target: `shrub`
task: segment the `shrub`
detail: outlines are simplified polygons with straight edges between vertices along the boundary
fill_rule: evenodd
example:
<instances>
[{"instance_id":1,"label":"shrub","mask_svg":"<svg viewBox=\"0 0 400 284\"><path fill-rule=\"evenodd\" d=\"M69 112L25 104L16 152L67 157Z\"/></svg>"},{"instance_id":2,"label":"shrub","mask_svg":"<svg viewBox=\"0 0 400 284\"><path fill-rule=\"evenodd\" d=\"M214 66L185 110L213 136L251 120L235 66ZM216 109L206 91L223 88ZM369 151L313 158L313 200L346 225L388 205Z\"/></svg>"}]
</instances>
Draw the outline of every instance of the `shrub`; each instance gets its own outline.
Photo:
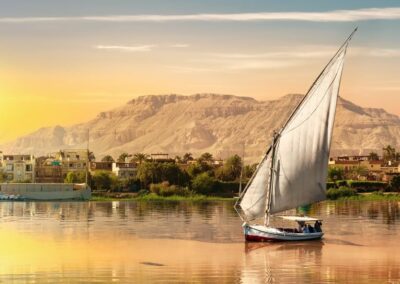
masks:
<instances>
[{"instance_id":1,"label":"shrub","mask_svg":"<svg viewBox=\"0 0 400 284\"><path fill-rule=\"evenodd\" d=\"M109 172L105 171L98 171L93 175L92 180L92 185L94 189L99 190L105 190L118 191L122 188L122 184L121 183L115 175Z\"/></svg>"},{"instance_id":2,"label":"shrub","mask_svg":"<svg viewBox=\"0 0 400 284\"><path fill-rule=\"evenodd\" d=\"M68 172L68 173L64 180L65 183L81 183L85 182L86 177L86 173L84 172Z\"/></svg>"},{"instance_id":3,"label":"shrub","mask_svg":"<svg viewBox=\"0 0 400 284\"><path fill-rule=\"evenodd\" d=\"M398 176L394 176L390 183L390 187L392 191L400 191L400 175L396 175Z\"/></svg>"},{"instance_id":4,"label":"shrub","mask_svg":"<svg viewBox=\"0 0 400 284\"><path fill-rule=\"evenodd\" d=\"M328 189L332 188L336 188L336 186L335 182L327 182L326 185L327 190Z\"/></svg>"},{"instance_id":5,"label":"shrub","mask_svg":"<svg viewBox=\"0 0 400 284\"><path fill-rule=\"evenodd\" d=\"M171 185L170 186L168 182L161 182L163 183L155 184L151 184L150 187L150 192L160 196L166 197L174 195L185 196L186 196L190 195L190 191L186 188L183 188L175 185Z\"/></svg>"},{"instance_id":6,"label":"shrub","mask_svg":"<svg viewBox=\"0 0 400 284\"><path fill-rule=\"evenodd\" d=\"M192 180L192 188L195 193L202 194L206 195L211 193L213 189L216 184L216 180L212 177L210 177L207 173L203 173L198 175Z\"/></svg>"},{"instance_id":7,"label":"shrub","mask_svg":"<svg viewBox=\"0 0 400 284\"><path fill-rule=\"evenodd\" d=\"M328 190L327 189L327 194L326 194L328 199L333 199L333 200L337 199L341 197L346 197L353 196L357 194L355 190L354 189L343 186L342 186L338 188L332 188Z\"/></svg>"},{"instance_id":8,"label":"shrub","mask_svg":"<svg viewBox=\"0 0 400 284\"><path fill-rule=\"evenodd\" d=\"M348 180L337 180L336 182L336 186L339 187L344 186L348 186L347 181Z\"/></svg>"},{"instance_id":9,"label":"shrub","mask_svg":"<svg viewBox=\"0 0 400 284\"><path fill-rule=\"evenodd\" d=\"M344 172L343 168L337 167L328 167L328 179L332 181L335 180L340 180L344 178Z\"/></svg>"},{"instance_id":10,"label":"shrub","mask_svg":"<svg viewBox=\"0 0 400 284\"><path fill-rule=\"evenodd\" d=\"M214 196L225 197L233 197L238 194L240 183L238 182L228 182L216 181L215 186L215 191L214 189L213 194ZM244 182L242 185L242 190L244 190L246 186L246 185Z\"/></svg>"},{"instance_id":11,"label":"shrub","mask_svg":"<svg viewBox=\"0 0 400 284\"><path fill-rule=\"evenodd\" d=\"M359 192L369 192L376 191L385 190L387 186L387 183L385 182L373 181L357 181L351 180L347 182L350 188L357 190Z\"/></svg>"}]
</instances>

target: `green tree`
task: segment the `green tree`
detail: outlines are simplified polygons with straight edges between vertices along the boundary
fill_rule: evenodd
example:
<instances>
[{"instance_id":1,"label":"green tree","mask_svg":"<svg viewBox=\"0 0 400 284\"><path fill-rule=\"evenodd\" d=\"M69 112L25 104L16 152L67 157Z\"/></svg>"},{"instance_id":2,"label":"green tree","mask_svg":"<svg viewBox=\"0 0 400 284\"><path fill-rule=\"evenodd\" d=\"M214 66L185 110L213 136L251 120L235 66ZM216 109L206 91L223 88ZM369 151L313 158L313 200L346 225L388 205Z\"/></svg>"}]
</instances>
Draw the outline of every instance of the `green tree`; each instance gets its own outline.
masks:
<instances>
[{"instance_id":1,"label":"green tree","mask_svg":"<svg viewBox=\"0 0 400 284\"><path fill-rule=\"evenodd\" d=\"M93 188L97 190L109 190L111 187L113 180L111 176L112 175L110 172L104 171L98 171L93 175L92 179L93 183Z\"/></svg>"},{"instance_id":2,"label":"green tree","mask_svg":"<svg viewBox=\"0 0 400 284\"><path fill-rule=\"evenodd\" d=\"M3 170L0 169L0 183L6 181L6 175L3 171Z\"/></svg>"},{"instance_id":3,"label":"green tree","mask_svg":"<svg viewBox=\"0 0 400 284\"><path fill-rule=\"evenodd\" d=\"M374 161L380 160L379 159L379 155L375 152L370 152L369 154L369 158L367 159Z\"/></svg>"},{"instance_id":4,"label":"green tree","mask_svg":"<svg viewBox=\"0 0 400 284\"><path fill-rule=\"evenodd\" d=\"M198 175L192 180L192 185L191 187L193 191L199 194L210 194L214 188L216 184L216 180L214 178L210 176L206 173L202 173Z\"/></svg>"},{"instance_id":5,"label":"green tree","mask_svg":"<svg viewBox=\"0 0 400 284\"><path fill-rule=\"evenodd\" d=\"M391 190L396 191L400 191L400 175L396 175L398 176L394 176L390 183Z\"/></svg>"},{"instance_id":6,"label":"green tree","mask_svg":"<svg viewBox=\"0 0 400 284\"><path fill-rule=\"evenodd\" d=\"M193 161L194 160L192 154L190 153L185 153L182 160L185 164L189 162L189 161Z\"/></svg>"},{"instance_id":7,"label":"green tree","mask_svg":"<svg viewBox=\"0 0 400 284\"><path fill-rule=\"evenodd\" d=\"M214 161L213 156L213 155L207 152L205 153L204 153L197 159L199 163L212 163Z\"/></svg>"},{"instance_id":8,"label":"green tree","mask_svg":"<svg viewBox=\"0 0 400 284\"><path fill-rule=\"evenodd\" d=\"M90 151L88 153L88 158L90 162L95 161L96 158L95 157L94 152Z\"/></svg>"},{"instance_id":9,"label":"green tree","mask_svg":"<svg viewBox=\"0 0 400 284\"><path fill-rule=\"evenodd\" d=\"M114 162L114 160L112 156L108 155L104 156L106 157L103 157L101 161L104 162Z\"/></svg>"},{"instance_id":10,"label":"green tree","mask_svg":"<svg viewBox=\"0 0 400 284\"><path fill-rule=\"evenodd\" d=\"M137 153L135 154L134 154L132 159L131 162L136 162L140 164L142 164L142 162L146 161L148 157L149 156L143 153Z\"/></svg>"},{"instance_id":11,"label":"green tree","mask_svg":"<svg viewBox=\"0 0 400 284\"><path fill-rule=\"evenodd\" d=\"M179 185L184 186L182 185L187 185L189 181L189 177L187 173L180 168L179 166L174 163L163 163L159 165L161 168L161 181L168 181L169 183L170 184L175 185Z\"/></svg>"},{"instance_id":12,"label":"green tree","mask_svg":"<svg viewBox=\"0 0 400 284\"><path fill-rule=\"evenodd\" d=\"M341 180L344 179L344 172L343 168L337 167L329 167L328 170L328 180L333 181L337 180Z\"/></svg>"},{"instance_id":13,"label":"green tree","mask_svg":"<svg viewBox=\"0 0 400 284\"><path fill-rule=\"evenodd\" d=\"M157 183L161 182L161 169L159 165L159 163L155 163L148 161L147 161L140 164L139 163L137 174L137 178L139 179L143 186L147 187L150 183Z\"/></svg>"},{"instance_id":14,"label":"green tree","mask_svg":"<svg viewBox=\"0 0 400 284\"><path fill-rule=\"evenodd\" d=\"M194 177L202 173L208 173L208 175L213 176L214 174L212 166L206 163L201 163L198 162L190 164L187 168L187 172L189 176L193 178Z\"/></svg>"},{"instance_id":15,"label":"green tree","mask_svg":"<svg viewBox=\"0 0 400 284\"><path fill-rule=\"evenodd\" d=\"M86 173L82 172L68 172L64 180L65 183L81 183L85 182L86 177Z\"/></svg>"},{"instance_id":16,"label":"green tree","mask_svg":"<svg viewBox=\"0 0 400 284\"><path fill-rule=\"evenodd\" d=\"M385 161L394 160L396 160L396 150L391 145L387 145L387 146L383 148L383 157Z\"/></svg>"},{"instance_id":17,"label":"green tree","mask_svg":"<svg viewBox=\"0 0 400 284\"><path fill-rule=\"evenodd\" d=\"M243 173L243 177L248 179L251 178L254 173L256 169L258 164L257 163L250 165L246 165L244 168Z\"/></svg>"},{"instance_id":18,"label":"green tree","mask_svg":"<svg viewBox=\"0 0 400 284\"><path fill-rule=\"evenodd\" d=\"M147 187L150 184L154 184L163 182L165 181L170 183L168 184L184 185L188 184L189 180L188 174L179 168L180 167L173 163L161 163L147 161L139 165L137 174L137 178L139 179L143 186Z\"/></svg>"},{"instance_id":19,"label":"green tree","mask_svg":"<svg viewBox=\"0 0 400 284\"><path fill-rule=\"evenodd\" d=\"M129 154L124 152L125 153L120 154L120 155L117 160L117 162L124 163L126 159L127 158L131 156Z\"/></svg>"},{"instance_id":20,"label":"green tree","mask_svg":"<svg viewBox=\"0 0 400 284\"><path fill-rule=\"evenodd\" d=\"M237 155L235 155L228 158L223 166L219 168L216 172L216 177L221 180L226 181L234 181L240 178L241 173L242 161L241 157Z\"/></svg>"}]
</instances>

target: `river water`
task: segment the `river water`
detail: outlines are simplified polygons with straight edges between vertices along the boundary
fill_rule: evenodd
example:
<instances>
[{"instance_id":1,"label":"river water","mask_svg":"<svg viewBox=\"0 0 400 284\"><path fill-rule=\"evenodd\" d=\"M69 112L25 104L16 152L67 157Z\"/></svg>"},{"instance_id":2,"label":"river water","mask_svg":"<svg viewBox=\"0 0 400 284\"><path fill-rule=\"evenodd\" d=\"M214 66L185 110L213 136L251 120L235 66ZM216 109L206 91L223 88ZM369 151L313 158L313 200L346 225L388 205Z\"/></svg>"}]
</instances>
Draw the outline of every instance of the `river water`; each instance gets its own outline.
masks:
<instances>
[{"instance_id":1,"label":"river water","mask_svg":"<svg viewBox=\"0 0 400 284\"><path fill-rule=\"evenodd\" d=\"M323 218L324 240L299 243L244 243L241 222L232 207L233 203L229 201L195 202L139 202L133 201L115 202L0 202L0 283L152 283L156 282L179 283L378 283L400 283L400 202L372 202L360 201L338 202L324 202L302 209L300 213Z\"/></svg>"}]
</instances>

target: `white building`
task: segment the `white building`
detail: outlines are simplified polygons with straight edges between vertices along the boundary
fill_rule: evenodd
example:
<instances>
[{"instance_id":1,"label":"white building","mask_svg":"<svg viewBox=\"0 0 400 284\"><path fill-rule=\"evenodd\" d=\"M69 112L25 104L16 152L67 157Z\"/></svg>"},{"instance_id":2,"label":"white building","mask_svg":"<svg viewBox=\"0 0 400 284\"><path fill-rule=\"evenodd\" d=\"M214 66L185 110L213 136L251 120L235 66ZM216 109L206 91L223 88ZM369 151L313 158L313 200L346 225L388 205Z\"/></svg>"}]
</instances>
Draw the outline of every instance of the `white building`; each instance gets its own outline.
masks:
<instances>
[{"instance_id":1,"label":"white building","mask_svg":"<svg viewBox=\"0 0 400 284\"><path fill-rule=\"evenodd\" d=\"M115 162L114 162L112 165L112 172L119 178L127 179L128 178L134 178L136 175L137 171L137 167L136 163Z\"/></svg>"},{"instance_id":2,"label":"white building","mask_svg":"<svg viewBox=\"0 0 400 284\"><path fill-rule=\"evenodd\" d=\"M5 155L0 151L0 168L5 176L6 181L11 182L35 182L35 159L33 155Z\"/></svg>"},{"instance_id":3,"label":"white building","mask_svg":"<svg viewBox=\"0 0 400 284\"><path fill-rule=\"evenodd\" d=\"M88 166L88 149L65 149L58 152L54 153L55 160L60 161L62 169L62 175L64 179L70 171L72 172L85 174L87 170Z\"/></svg>"}]
</instances>

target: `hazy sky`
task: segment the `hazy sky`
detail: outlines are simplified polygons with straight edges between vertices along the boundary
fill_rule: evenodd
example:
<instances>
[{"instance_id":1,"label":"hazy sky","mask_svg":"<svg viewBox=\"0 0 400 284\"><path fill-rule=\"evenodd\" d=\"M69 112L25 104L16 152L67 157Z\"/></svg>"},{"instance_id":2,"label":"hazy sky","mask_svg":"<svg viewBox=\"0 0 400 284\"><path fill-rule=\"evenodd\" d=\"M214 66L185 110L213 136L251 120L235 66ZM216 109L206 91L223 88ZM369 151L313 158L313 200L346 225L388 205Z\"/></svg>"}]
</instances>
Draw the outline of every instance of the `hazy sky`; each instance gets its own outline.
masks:
<instances>
[{"instance_id":1,"label":"hazy sky","mask_svg":"<svg viewBox=\"0 0 400 284\"><path fill-rule=\"evenodd\" d=\"M400 1L293 1L180 0L138 1L104 0L70 0L66 1L48 0L0 1L0 143L30 132L42 126L68 125L92 118L100 111L116 107L139 95L172 93L187 94L211 92L254 97L261 100L273 99L289 93L304 93L329 59L356 25L360 28L351 43L346 62L341 89L341 96L362 106L379 107L400 115Z\"/></svg>"}]
</instances>

